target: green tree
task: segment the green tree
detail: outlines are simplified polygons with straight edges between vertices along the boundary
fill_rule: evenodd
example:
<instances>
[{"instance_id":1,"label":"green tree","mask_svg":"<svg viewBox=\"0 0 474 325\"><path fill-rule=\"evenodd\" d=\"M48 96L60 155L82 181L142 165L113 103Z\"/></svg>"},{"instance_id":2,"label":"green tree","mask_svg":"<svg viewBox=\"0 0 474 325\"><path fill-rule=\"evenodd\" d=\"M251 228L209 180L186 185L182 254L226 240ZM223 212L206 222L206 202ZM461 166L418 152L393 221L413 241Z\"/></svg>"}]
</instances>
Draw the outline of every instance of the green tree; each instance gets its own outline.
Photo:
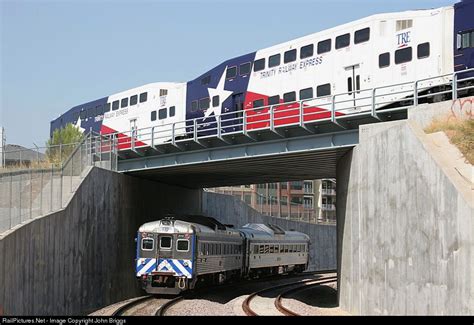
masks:
<instances>
[{"instance_id":1,"label":"green tree","mask_svg":"<svg viewBox=\"0 0 474 325\"><path fill-rule=\"evenodd\" d=\"M46 152L49 162L59 165L66 159L68 158L75 148L77 143L81 141L83 134L77 127L70 123L69 122L66 126L60 129L56 129L53 133L52 138L48 140L46 144L48 148Z\"/></svg>"}]
</instances>

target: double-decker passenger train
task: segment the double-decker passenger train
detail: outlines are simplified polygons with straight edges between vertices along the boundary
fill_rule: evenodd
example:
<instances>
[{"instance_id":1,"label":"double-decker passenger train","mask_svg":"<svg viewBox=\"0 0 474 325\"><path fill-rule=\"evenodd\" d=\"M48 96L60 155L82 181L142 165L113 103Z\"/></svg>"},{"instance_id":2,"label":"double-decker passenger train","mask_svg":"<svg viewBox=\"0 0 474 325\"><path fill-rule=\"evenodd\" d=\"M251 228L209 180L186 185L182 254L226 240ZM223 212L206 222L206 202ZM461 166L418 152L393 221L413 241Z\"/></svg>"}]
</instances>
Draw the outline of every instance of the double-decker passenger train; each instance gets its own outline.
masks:
<instances>
[{"instance_id":1,"label":"double-decker passenger train","mask_svg":"<svg viewBox=\"0 0 474 325\"><path fill-rule=\"evenodd\" d=\"M202 135L218 133L216 124L222 133L230 133L244 130L257 130L268 126L272 118L276 127L299 122L307 123L329 118L332 110L337 117L370 110L371 100L365 91L386 86L382 96L377 98L376 109L382 109L391 103L407 97L406 91L413 86L413 81L434 78L426 82L422 94L444 90L451 81L453 73L474 68L474 0L464 0L451 6L434 9L408 11L375 15L227 60L187 83L156 82L73 107L51 123L51 132L71 122L83 129L108 134L117 132L119 138L135 138L136 145L147 146L167 142L176 137L188 137L197 131ZM472 77L467 83L466 94L474 93L473 73L467 73L458 79ZM154 135L150 137L143 136L141 129L153 128ZM131 142L122 141L124 149Z\"/></svg>"},{"instance_id":2,"label":"double-decker passenger train","mask_svg":"<svg viewBox=\"0 0 474 325\"><path fill-rule=\"evenodd\" d=\"M308 267L310 241L308 235L294 231L286 231L275 225L265 224L248 224L239 229L234 229L220 223L213 218L194 215L180 215L182 216L166 217L157 221L146 223L139 228L136 240L137 244L136 259L136 276L142 284L143 289L152 294L176 294L189 289L193 289L202 282L219 284L235 278L248 278L272 274L280 274L290 272L302 272Z\"/></svg>"}]
</instances>

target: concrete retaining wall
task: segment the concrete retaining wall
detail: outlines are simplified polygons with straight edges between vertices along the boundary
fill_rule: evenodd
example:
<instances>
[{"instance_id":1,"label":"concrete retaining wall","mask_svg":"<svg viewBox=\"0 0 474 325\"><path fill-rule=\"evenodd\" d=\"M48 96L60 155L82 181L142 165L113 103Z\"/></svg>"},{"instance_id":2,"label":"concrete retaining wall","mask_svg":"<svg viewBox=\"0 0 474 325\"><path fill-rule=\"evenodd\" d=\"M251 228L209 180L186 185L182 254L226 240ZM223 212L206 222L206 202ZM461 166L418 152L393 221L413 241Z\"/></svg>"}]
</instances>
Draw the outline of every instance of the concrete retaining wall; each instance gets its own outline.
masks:
<instances>
[{"instance_id":1,"label":"concrete retaining wall","mask_svg":"<svg viewBox=\"0 0 474 325\"><path fill-rule=\"evenodd\" d=\"M268 223L275 224L286 230L293 229L308 234L312 242L310 260L310 269L317 270L336 269L336 227L332 225L313 224L304 222L299 222L262 215L239 199L229 195L208 192L204 192L202 201L203 211L204 214L215 218L225 224L233 224L236 228L242 226L247 223Z\"/></svg>"},{"instance_id":2,"label":"concrete retaining wall","mask_svg":"<svg viewBox=\"0 0 474 325\"><path fill-rule=\"evenodd\" d=\"M421 128L411 121L399 121L365 126L360 127L360 144L340 160L337 167L338 264L340 268L339 295L341 308L353 314L425 315L446 314L474 315L474 224L472 202L467 201L431 154L428 147L419 136Z\"/></svg>"},{"instance_id":3,"label":"concrete retaining wall","mask_svg":"<svg viewBox=\"0 0 474 325\"><path fill-rule=\"evenodd\" d=\"M76 315L85 314L109 304L142 294L133 275L134 271L135 245L134 239L138 226L168 212L185 213L199 213L201 205L201 191L185 189L161 184L107 171L99 168L93 168L85 179L68 205L66 209L34 220L2 235L0 239L0 314L11 315Z\"/></svg>"}]
</instances>

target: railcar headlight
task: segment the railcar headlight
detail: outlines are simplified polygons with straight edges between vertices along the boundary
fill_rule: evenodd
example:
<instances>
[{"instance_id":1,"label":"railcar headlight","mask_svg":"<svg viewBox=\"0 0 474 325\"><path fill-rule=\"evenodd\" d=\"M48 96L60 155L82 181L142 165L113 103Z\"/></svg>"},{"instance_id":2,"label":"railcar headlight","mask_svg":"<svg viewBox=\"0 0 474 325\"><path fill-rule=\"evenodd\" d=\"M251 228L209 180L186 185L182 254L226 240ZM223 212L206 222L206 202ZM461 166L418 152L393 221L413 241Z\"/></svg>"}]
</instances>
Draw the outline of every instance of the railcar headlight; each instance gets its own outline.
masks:
<instances>
[{"instance_id":1,"label":"railcar headlight","mask_svg":"<svg viewBox=\"0 0 474 325\"><path fill-rule=\"evenodd\" d=\"M187 267L188 266L188 262L184 262L183 265L183 266Z\"/></svg>"}]
</instances>

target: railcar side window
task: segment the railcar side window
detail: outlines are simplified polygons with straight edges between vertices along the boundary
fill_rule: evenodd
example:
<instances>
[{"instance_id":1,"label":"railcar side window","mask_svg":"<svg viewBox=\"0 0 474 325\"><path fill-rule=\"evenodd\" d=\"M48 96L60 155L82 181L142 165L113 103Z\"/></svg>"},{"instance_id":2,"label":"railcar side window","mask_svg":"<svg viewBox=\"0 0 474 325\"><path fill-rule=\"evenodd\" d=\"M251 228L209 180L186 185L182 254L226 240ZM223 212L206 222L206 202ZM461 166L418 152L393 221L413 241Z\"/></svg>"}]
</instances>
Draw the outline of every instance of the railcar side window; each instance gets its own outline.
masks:
<instances>
[{"instance_id":1,"label":"railcar side window","mask_svg":"<svg viewBox=\"0 0 474 325\"><path fill-rule=\"evenodd\" d=\"M193 112L197 111L198 107L198 101L196 100L194 101L192 101L191 104L191 111Z\"/></svg>"},{"instance_id":2,"label":"railcar side window","mask_svg":"<svg viewBox=\"0 0 474 325\"><path fill-rule=\"evenodd\" d=\"M260 71L264 69L265 69L265 58L264 58L254 61L254 72Z\"/></svg>"},{"instance_id":3,"label":"railcar side window","mask_svg":"<svg viewBox=\"0 0 474 325\"><path fill-rule=\"evenodd\" d=\"M296 60L296 54L297 56L296 49L291 49L293 50L286 51L284 54L284 63L292 62Z\"/></svg>"},{"instance_id":4,"label":"railcar side window","mask_svg":"<svg viewBox=\"0 0 474 325\"><path fill-rule=\"evenodd\" d=\"M87 115L87 112L84 110L83 109L80 113L80 117L82 120L86 119Z\"/></svg>"},{"instance_id":5,"label":"railcar side window","mask_svg":"<svg viewBox=\"0 0 474 325\"><path fill-rule=\"evenodd\" d=\"M172 245L172 238L169 236L162 236L160 239L160 249L171 249Z\"/></svg>"},{"instance_id":6,"label":"railcar side window","mask_svg":"<svg viewBox=\"0 0 474 325\"><path fill-rule=\"evenodd\" d=\"M204 98L199 100L199 109L202 110L208 109L210 106L210 98Z\"/></svg>"},{"instance_id":7,"label":"railcar side window","mask_svg":"<svg viewBox=\"0 0 474 325\"><path fill-rule=\"evenodd\" d=\"M317 53L320 54L325 53L331 51L331 39L326 39L328 40L325 40L318 42L317 49Z\"/></svg>"},{"instance_id":8,"label":"railcar side window","mask_svg":"<svg viewBox=\"0 0 474 325\"><path fill-rule=\"evenodd\" d=\"M140 103L148 101L147 100L147 92L143 92L145 93L141 93L139 97L139 101Z\"/></svg>"},{"instance_id":9,"label":"railcar side window","mask_svg":"<svg viewBox=\"0 0 474 325\"><path fill-rule=\"evenodd\" d=\"M354 39L354 43L356 44L368 41L370 38L370 28L367 27L367 28L362 29L355 32Z\"/></svg>"},{"instance_id":10,"label":"railcar side window","mask_svg":"<svg viewBox=\"0 0 474 325\"><path fill-rule=\"evenodd\" d=\"M212 99L212 106L214 107L218 107L220 103L219 95L215 96Z\"/></svg>"},{"instance_id":11,"label":"railcar side window","mask_svg":"<svg viewBox=\"0 0 474 325\"><path fill-rule=\"evenodd\" d=\"M279 54L275 54L277 55L270 56L269 59L269 68L274 67L280 65L280 59L281 55Z\"/></svg>"},{"instance_id":12,"label":"railcar side window","mask_svg":"<svg viewBox=\"0 0 474 325\"><path fill-rule=\"evenodd\" d=\"M134 95L130 97L130 106L136 105L138 101L138 96L136 95Z\"/></svg>"},{"instance_id":13,"label":"railcar side window","mask_svg":"<svg viewBox=\"0 0 474 325\"><path fill-rule=\"evenodd\" d=\"M314 49L314 45L312 44L309 45L301 47L300 52L300 59L302 59L313 56Z\"/></svg>"},{"instance_id":14,"label":"railcar side window","mask_svg":"<svg viewBox=\"0 0 474 325\"><path fill-rule=\"evenodd\" d=\"M96 110L95 114L96 116L104 114L102 112L102 105L98 105L97 107L96 105Z\"/></svg>"},{"instance_id":15,"label":"railcar side window","mask_svg":"<svg viewBox=\"0 0 474 325\"><path fill-rule=\"evenodd\" d=\"M280 100L280 96L278 95L274 95L276 96L272 96L268 98L268 105L274 105L278 104Z\"/></svg>"},{"instance_id":16,"label":"railcar side window","mask_svg":"<svg viewBox=\"0 0 474 325\"><path fill-rule=\"evenodd\" d=\"M412 47L409 47L401 49L395 51L395 64L399 64L409 62L412 60Z\"/></svg>"},{"instance_id":17,"label":"railcar side window","mask_svg":"<svg viewBox=\"0 0 474 325\"><path fill-rule=\"evenodd\" d=\"M209 84L211 80L211 76L209 75L201 79L201 85L205 85Z\"/></svg>"},{"instance_id":18,"label":"railcar side window","mask_svg":"<svg viewBox=\"0 0 474 325\"><path fill-rule=\"evenodd\" d=\"M325 84L317 86L316 91L317 94L315 95L318 97L327 96L331 95L331 88L329 83L328 83L326 84Z\"/></svg>"},{"instance_id":19,"label":"railcar side window","mask_svg":"<svg viewBox=\"0 0 474 325\"><path fill-rule=\"evenodd\" d=\"M164 109L159 109L158 112L158 116L159 120L166 119L167 117L167 108L162 108Z\"/></svg>"},{"instance_id":20,"label":"railcar side window","mask_svg":"<svg viewBox=\"0 0 474 325\"><path fill-rule=\"evenodd\" d=\"M184 252L190 251L189 250L189 241L185 239L178 239L177 242L177 251Z\"/></svg>"},{"instance_id":21,"label":"railcar side window","mask_svg":"<svg viewBox=\"0 0 474 325\"><path fill-rule=\"evenodd\" d=\"M258 245L254 245L253 248L254 248L253 252L254 254L258 254L259 250L259 246Z\"/></svg>"},{"instance_id":22,"label":"railcar side window","mask_svg":"<svg viewBox=\"0 0 474 325\"><path fill-rule=\"evenodd\" d=\"M127 107L128 105L128 96L127 98L123 98L121 101L121 108Z\"/></svg>"},{"instance_id":23,"label":"railcar side window","mask_svg":"<svg viewBox=\"0 0 474 325\"><path fill-rule=\"evenodd\" d=\"M117 100L113 102L112 105L112 110L116 110L119 109L119 101Z\"/></svg>"},{"instance_id":24,"label":"railcar side window","mask_svg":"<svg viewBox=\"0 0 474 325\"><path fill-rule=\"evenodd\" d=\"M296 101L296 93L294 92L288 92L290 93L285 93L283 96L283 100L285 103L289 102Z\"/></svg>"},{"instance_id":25,"label":"railcar side window","mask_svg":"<svg viewBox=\"0 0 474 325\"><path fill-rule=\"evenodd\" d=\"M88 118L90 118L94 116L94 108L90 107L92 108L88 108L87 110L87 114Z\"/></svg>"},{"instance_id":26,"label":"railcar side window","mask_svg":"<svg viewBox=\"0 0 474 325\"><path fill-rule=\"evenodd\" d=\"M430 53L430 43L428 42L420 44L417 47L417 58L420 59L426 58L429 57Z\"/></svg>"},{"instance_id":27,"label":"railcar side window","mask_svg":"<svg viewBox=\"0 0 474 325\"><path fill-rule=\"evenodd\" d=\"M151 118L150 116L151 120L151 121L155 121L157 118L157 114L156 114L157 112L156 111L152 111L151 114Z\"/></svg>"},{"instance_id":28,"label":"railcar side window","mask_svg":"<svg viewBox=\"0 0 474 325\"><path fill-rule=\"evenodd\" d=\"M264 101L263 99L259 99L254 101L253 102L253 108L258 108L264 106Z\"/></svg>"},{"instance_id":29,"label":"railcar side window","mask_svg":"<svg viewBox=\"0 0 474 325\"><path fill-rule=\"evenodd\" d=\"M240 65L239 70L239 74L241 75L245 75L250 73L251 71L251 64L252 63L248 62Z\"/></svg>"},{"instance_id":30,"label":"railcar side window","mask_svg":"<svg viewBox=\"0 0 474 325\"><path fill-rule=\"evenodd\" d=\"M109 112L111 109L111 103L106 103L104 107L104 112Z\"/></svg>"},{"instance_id":31,"label":"railcar side window","mask_svg":"<svg viewBox=\"0 0 474 325\"><path fill-rule=\"evenodd\" d=\"M308 99L313 98L313 89L311 86L310 88L302 89L300 90L299 95L300 100Z\"/></svg>"},{"instance_id":32,"label":"railcar side window","mask_svg":"<svg viewBox=\"0 0 474 325\"><path fill-rule=\"evenodd\" d=\"M149 251L153 250L154 243L154 239L152 238L142 238L141 245L142 250Z\"/></svg>"},{"instance_id":33,"label":"railcar side window","mask_svg":"<svg viewBox=\"0 0 474 325\"><path fill-rule=\"evenodd\" d=\"M339 35L341 36L336 37L336 46L335 44L336 49L338 49L346 47L350 45L350 35L348 32L347 34Z\"/></svg>"},{"instance_id":34,"label":"railcar side window","mask_svg":"<svg viewBox=\"0 0 474 325\"><path fill-rule=\"evenodd\" d=\"M390 54L391 53L387 52L379 55L379 68L381 68L388 67L390 64Z\"/></svg>"},{"instance_id":35,"label":"railcar side window","mask_svg":"<svg viewBox=\"0 0 474 325\"><path fill-rule=\"evenodd\" d=\"M175 106L171 106L169 109L169 117L171 117L175 116Z\"/></svg>"},{"instance_id":36,"label":"railcar side window","mask_svg":"<svg viewBox=\"0 0 474 325\"><path fill-rule=\"evenodd\" d=\"M231 79L236 77L237 73L237 67L235 66L233 67L231 67L227 68L226 77L226 79Z\"/></svg>"}]
</instances>

